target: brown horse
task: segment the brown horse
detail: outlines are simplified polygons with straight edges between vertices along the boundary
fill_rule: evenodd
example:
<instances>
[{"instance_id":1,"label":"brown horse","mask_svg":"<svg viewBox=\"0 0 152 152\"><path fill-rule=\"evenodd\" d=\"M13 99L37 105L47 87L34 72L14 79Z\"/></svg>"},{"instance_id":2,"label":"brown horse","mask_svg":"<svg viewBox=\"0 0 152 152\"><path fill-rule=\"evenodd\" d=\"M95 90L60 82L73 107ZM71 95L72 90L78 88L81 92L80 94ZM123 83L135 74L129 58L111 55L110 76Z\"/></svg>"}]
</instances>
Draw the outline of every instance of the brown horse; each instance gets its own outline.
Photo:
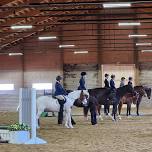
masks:
<instances>
[{"instance_id":1,"label":"brown horse","mask_svg":"<svg viewBox=\"0 0 152 152\"><path fill-rule=\"evenodd\" d=\"M138 117L139 115L139 106L142 100L143 96L145 96L146 98L146 95L149 100L151 97L151 88L144 86L135 86L134 89L138 94L139 92L139 97L136 104L137 112L136 111Z\"/></svg>"},{"instance_id":2,"label":"brown horse","mask_svg":"<svg viewBox=\"0 0 152 152\"><path fill-rule=\"evenodd\" d=\"M138 117L139 115L139 106L142 100L142 97L145 96L146 98L146 95L149 100L151 97L151 88L146 87L142 86L136 86L135 85L134 90L137 94L136 95L128 94L127 94L123 97L121 99L118 107L119 111L119 116L121 113L122 105L125 104L127 104L127 116L130 115L131 115L131 105L132 103L136 104L137 112Z\"/></svg>"},{"instance_id":3,"label":"brown horse","mask_svg":"<svg viewBox=\"0 0 152 152\"><path fill-rule=\"evenodd\" d=\"M118 108L119 115L122 115L121 114L121 112L123 104L127 104L127 113L126 114L127 116L130 115L131 110L131 106L132 102L134 104L136 104L139 97L139 95L136 91L135 95L134 93L128 93L121 98L119 103ZM120 120L122 118L119 116Z\"/></svg>"}]
</instances>

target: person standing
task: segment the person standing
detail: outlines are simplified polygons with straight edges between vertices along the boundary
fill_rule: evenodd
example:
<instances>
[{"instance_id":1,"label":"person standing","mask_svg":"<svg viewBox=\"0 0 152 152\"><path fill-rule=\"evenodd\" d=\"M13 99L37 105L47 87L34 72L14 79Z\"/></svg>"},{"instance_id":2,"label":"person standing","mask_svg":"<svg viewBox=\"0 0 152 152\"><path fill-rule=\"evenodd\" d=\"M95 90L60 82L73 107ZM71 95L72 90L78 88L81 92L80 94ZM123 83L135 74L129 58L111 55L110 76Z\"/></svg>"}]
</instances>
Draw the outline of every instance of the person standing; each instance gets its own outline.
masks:
<instances>
[{"instance_id":1,"label":"person standing","mask_svg":"<svg viewBox=\"0 0 152 152\"><path fill-rule=\"evenodd\" d=\"M81 77L79 81L79 85L78 90L86 90L85 84L85 80L86 72L81 72ZM84 118L87 119L88 107L89 106L84 106L83 108Z\"/></svg>"},{"instance_id":2,"label":"person standing","mask_svg":"<svg viewBox=\"0 0 152 152\"><path fill-rule=\"evenodd\" d=\"M107 88L110 88L109 82L108 78L109 80L109 74L106 73L105 75L105 79L104 82L105 86L103 87Z\"/></svg>"},{"instance_id":3,"label":"person standing","mask_svg":"<svg viewBox=\"0 0 152 152\"><path fill-rule=\"evenodd\" d=\"M78 90L86 90L85 84L85 80L86 72L81 72L81 77L79 81L79 85Z\"/></svg>"},{"instance_id":4,"label":"person standing","mask_svg":"<svg viewBox=\"0 0 152 152\"><path fill-rule=\"evenodd\" d=\"M54 94L56 98L57 98L60 105L60 109L58 115L58 124L62 124L63 118L63 111L64 105L66 101L66 98L65 97L67 94L66 90L64 89L61 83L62 77L61 76L57 76L56 78L55 89L55 94Z\"/></svg>"},{"instance_id":5,"label":"person standing","mask_svg":"<svg viewBox=\"0 0 152 152\"><path fill-rule=\"evenodd\" d=\"M125 85L125 77L123 77L121 78L120 87L126 86Z\"/></svg>"}]
</instances>

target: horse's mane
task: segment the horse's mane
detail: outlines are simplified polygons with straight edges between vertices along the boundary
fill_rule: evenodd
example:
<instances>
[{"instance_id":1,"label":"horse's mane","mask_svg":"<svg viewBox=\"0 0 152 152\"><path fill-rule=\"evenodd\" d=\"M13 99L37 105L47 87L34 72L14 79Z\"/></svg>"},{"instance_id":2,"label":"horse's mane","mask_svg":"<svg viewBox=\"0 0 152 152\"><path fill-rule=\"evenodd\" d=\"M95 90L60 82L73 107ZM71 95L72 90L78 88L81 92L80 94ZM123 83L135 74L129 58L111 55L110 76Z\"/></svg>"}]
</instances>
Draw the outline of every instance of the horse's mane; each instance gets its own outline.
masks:
<instances>
[{"instance_id":1,"label":"horse's mane","mask_svg":"<svg viewBox=\"0 0 152 152\"><path fill-rule=\"evenodd\" d=\"M102 87L99 88L96 88L88 89L88 91L95 90L103 90L108 88Z\"/></svg>"},{"instance_id":2,"label":"horse's mane","mask_svg":"<svg viewBox=\"0 0 152 152\"><path fill-rule=\"evenodd\" d=\"M75 90L71 92L68 94L69 97L74 98L76 99L80 94L82 90ZM89 96L89 94L87 90L83 90L84 94L85 94Z\"/></svg>"}]
</instances>

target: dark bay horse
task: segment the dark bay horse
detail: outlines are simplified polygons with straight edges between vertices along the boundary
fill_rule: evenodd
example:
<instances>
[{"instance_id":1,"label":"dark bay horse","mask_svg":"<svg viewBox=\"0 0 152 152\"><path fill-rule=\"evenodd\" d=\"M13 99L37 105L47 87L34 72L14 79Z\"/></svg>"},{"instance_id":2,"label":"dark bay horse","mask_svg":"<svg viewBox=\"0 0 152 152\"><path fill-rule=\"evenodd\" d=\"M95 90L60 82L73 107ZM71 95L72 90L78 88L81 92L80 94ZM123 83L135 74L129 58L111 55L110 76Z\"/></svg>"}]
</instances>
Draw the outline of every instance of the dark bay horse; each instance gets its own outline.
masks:
<instances>
[{"instance_id":1,"label":"dark bay horse","mask_svg":"<svg viewBox=\"0 0 152 152\"><path fill-rule=\"evenodd\" d=\"M134 104L136 104L139 97L139 93L135 92L136 93L128 93L121 98L118 106L119 118L120 120L121 118L120 114L121 116L121 112L123 104L127 104L127 113L126 114L127 116L130 115L131 111L131 106L132 102Z\"/></svg>"},{"instance_id":2,"label":"dark bay horse","mask_svg":"<svg viewBox=\"0 0 152 152\"><path fill-rule=\"evenodd\" d=\"M139 92L139 97L136 104L137 111L136 112L139 117L139 106L142 100L143 96L147 96L148 99L152 98L151 97L151 88L144 86L135 86L134 89L138 94Z\"/></svg>"},{"instance_id":3,"label":"dark bay horse","mask_svg":"<svg viewBox=\"0 0 152 152\"><path fill-rule=\"evenodd\" d=\"M121 97L122 98L125 94L129 93L133 93L134 92L132 87L130 85L126 85L123 87L118 88L114 91L110 90L112 89L106 88L101 88L89 89L88 91L90 95L95 97L100 105L104 105L105 107L104 113L105 112L106 112L108 107L111 105L109 104L113 105L112 115L113 115L115 121L116 119L117 107L119 103ZM102 107L98 107L99 114L100 116L100 108Z\"/></svg>"},{"instance_id":4,"label":"dark bay horse","mask_svg":"<svg viewBox=\"0 0 152 152\"><path fill-rule=\"evenodd\" d=\"M125 104L127 104L127 116L130 115L131 115L131 105L132 103L136 104L137 112L138 117L139 115L139 106L142 100L142 97L145 96L146 98L146 95L149 100L151 97L151 88L146 87L142 86L136 86L135 85L134 90L136 93L136 95L131 94L127 94L123 97L121 99L118 107L119 111L119 116L121 113L122 105Z\"/></svg>"}]
</instances>

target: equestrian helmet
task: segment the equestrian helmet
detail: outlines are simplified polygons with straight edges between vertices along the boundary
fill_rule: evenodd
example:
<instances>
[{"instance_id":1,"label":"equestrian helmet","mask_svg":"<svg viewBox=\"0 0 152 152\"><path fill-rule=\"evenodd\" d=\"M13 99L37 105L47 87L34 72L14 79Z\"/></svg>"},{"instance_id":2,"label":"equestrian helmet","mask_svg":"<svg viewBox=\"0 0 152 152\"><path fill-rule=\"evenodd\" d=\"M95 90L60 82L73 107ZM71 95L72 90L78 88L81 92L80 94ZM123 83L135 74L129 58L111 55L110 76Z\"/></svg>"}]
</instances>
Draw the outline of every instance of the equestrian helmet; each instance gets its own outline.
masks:
<instances>
[{"instance_id":1,"label":"equestrian helmet","mask_svg":"<svg viewBox=\"0 0 152 152\"><path fill-rule=\"evenodd\" d=\"M81 76L85 76L86 74L86 72L81 72Z\"/></svg>"},{"instance_id":2,"label":"equestrian helmet","mask_svg":"<svg viewBox=\"0 0 152 152\"><path fill-rule=\"evenodd\" d=\"M125 77L122 77L121 80L125 80Z\"/></svg>"},{"instance_id":3,"label":"equestrian helmet","mask_svg":"<svg viewBox=\"0 0 152 152\"><path fill-rule=\"evenodd\" d=\"M57 76L56 79L58 81L62 80L62 77L61 76Z\"/></svg>"},{"instance_id":4,"label":"equestrian helmet","mask_svg":"<svg viewBox=\"0 0 152 152\"><path fill-rule=\"evenodd\" d=\"M111 76L112 79L116 77L115 76L113 73Z\"/></svg>"},{"instance_id":5,"label":"equestrian helmet","mask_svg":"<svg viewBox=\"0 0 152 152\"><path fill-rule=\"evenodd\" d=\"M106 77L110 75L106 73L105 76Z\"/></svg>"}]
</instances>

